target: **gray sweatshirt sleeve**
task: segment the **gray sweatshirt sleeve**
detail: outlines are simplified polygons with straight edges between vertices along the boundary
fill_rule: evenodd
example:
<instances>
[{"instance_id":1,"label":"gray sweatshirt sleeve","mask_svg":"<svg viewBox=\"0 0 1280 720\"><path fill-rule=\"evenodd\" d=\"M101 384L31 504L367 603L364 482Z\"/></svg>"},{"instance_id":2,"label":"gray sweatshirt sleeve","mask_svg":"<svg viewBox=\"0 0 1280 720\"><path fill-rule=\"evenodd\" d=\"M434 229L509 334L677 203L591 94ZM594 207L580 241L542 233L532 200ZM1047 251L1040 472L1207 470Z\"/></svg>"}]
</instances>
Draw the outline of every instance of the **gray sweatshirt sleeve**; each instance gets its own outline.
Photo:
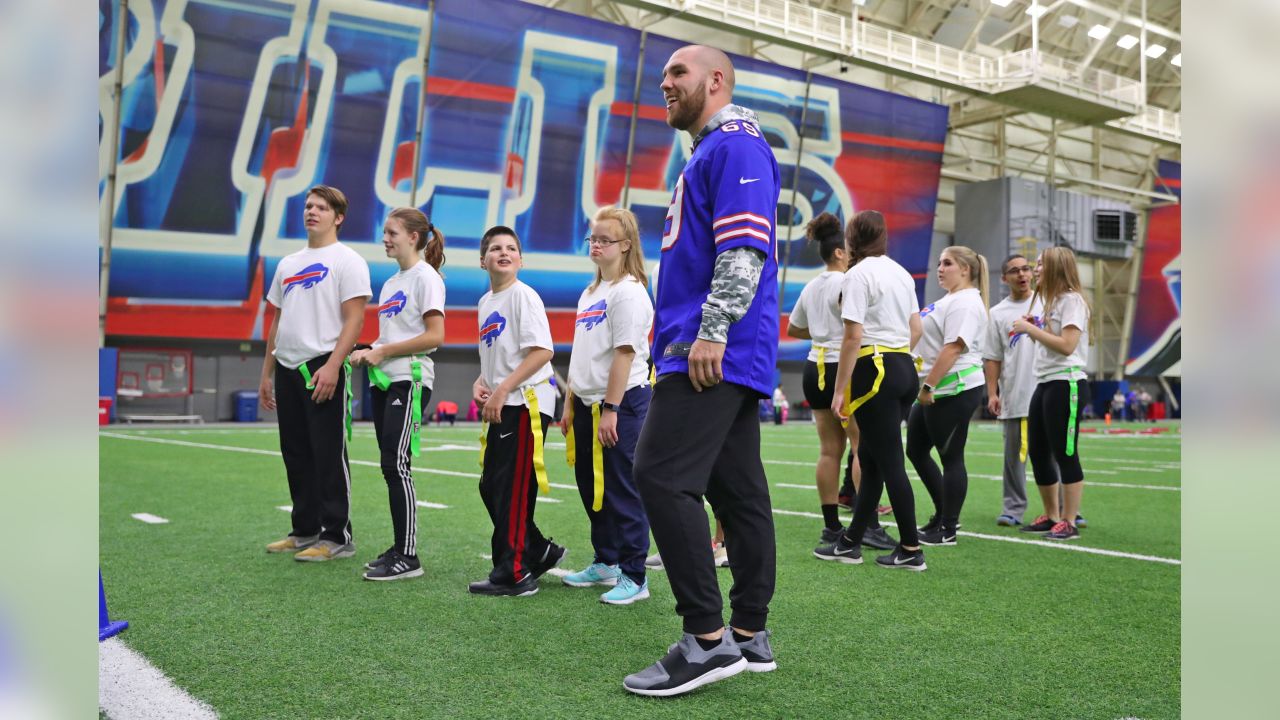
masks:
<instances>
[{"instance_id":1,"label":"gray sweatshirt sleeve","mask_svg":"<svg viewBox=\"0 0 1280 720\"><path fill-rule=\"evenodd\" d=\"M756 293L765 260L764 254L760 250L748 247L739 247L725 251L717 256L709 295L702 307L702 317L697 338L711 342L726 343L730 325L742 319L747 312Z\"/></svg>"}]
</instances>

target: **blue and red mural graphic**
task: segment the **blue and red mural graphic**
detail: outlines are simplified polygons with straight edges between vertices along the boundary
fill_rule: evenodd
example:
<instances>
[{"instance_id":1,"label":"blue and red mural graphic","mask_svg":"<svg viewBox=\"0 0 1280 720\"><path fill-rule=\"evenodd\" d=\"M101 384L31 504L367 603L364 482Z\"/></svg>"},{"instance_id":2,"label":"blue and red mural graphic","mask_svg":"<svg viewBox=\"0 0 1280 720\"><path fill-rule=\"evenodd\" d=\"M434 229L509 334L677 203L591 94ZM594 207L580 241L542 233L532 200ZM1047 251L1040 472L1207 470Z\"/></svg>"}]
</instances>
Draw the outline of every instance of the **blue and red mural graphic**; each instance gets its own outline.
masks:
<instances>
[{"instance_id":1,"label":"blue and red mural graphic","mask_svg":"<svg viewBox=\"0 0 1280 720\"><path fill-rule=\"evenodd\" d=\"M265 0L255 5L133 0L123 20L116 3L100 0L100 202L114 220L107 333L133 336L259 339L272 318L263 291L280 258L306 245L301 211L306 189L319 182L340 187L351 203L340 237L370 262L374 294L397 267L383 253L380 228L389 209L417 203L447 235L447 344L476 343L475 303L488 287L479 263L479 236L492 224L510 225L520 233L526 253L522 279L543 295L557 343L571 343L578 295L595 274L582 239L597 208L625 201L639 218L645 255L655 265L667 208L691 139L667 126L660 88L662 66L682 41L649 35L641 58L639 31L511 0L438 0L434 14L408 0ZM824 209L844 218L869 207L884 212L891 232L891 254L920 279L926 272L946 128L946 107L827 78L813 78L807 94L803 72L736 56L736 101L756 111L781 167L783 192L778 208L779 254L789 267L781 305L789 311L805 282L823 270L815 252L804 243L803 226ZM113 111L109 88L120 55L125 65L116 197L104 196ZM419 147L415 147L424 53L430 52ZM783 357L802 357L808 343L783 342ZM127 47L115 47L119 22L127 22ZM634 117L634 147L629 174L626 155Z\"/></svg>"},{"instance_id":2,"label":"blue and red mural graphic","mask_svg":"<svg viewBox=\"0 0 1280 720\"><path fill-rule=\"evenodd\" d=\"M1136 376L1181 375L1181 266L1181 204L1172 204L1154 208L1149 212L1146 238L1132 339L1125 374ZM1181 197L1181 164L1161 159L1155 184L1156 190Z\"/></svg>"}]
</instances>

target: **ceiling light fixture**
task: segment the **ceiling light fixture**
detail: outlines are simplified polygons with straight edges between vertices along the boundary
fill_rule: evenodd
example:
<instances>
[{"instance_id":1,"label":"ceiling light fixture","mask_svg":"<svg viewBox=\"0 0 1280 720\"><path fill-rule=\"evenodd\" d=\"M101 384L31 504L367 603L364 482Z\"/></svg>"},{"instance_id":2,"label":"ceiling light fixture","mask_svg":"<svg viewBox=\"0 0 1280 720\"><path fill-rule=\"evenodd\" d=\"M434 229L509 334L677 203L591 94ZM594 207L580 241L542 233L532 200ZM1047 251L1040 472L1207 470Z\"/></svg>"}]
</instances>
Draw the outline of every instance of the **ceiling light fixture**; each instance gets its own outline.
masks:
<instances>
[{"instance_id":1,"label":"ceiling light fixture","mask_svg":"<svg viewBox=\"0 0 1280 720\"><path fill-rule=\"evenodd\" d=\"M1138 38L1131 34L1126 34L1117 40L1117 45L1121 48L1127 50L1135 46L1138 42Z\"/></svg>"},{"instance_id":2,"label":"ceiling light fixture","mask_svg":"<svg viewBox=\"0 0 1280 720\"><path fill-rule=\"evenodd\" d=\"M1182 54L1179 52L1172 57L1170 61L1172 65L1178 67L1182 67Z\"/></svg>"},{"instance_id":3,"label":"ceiling light fixture","mask_svg":"<svg viewBox=\"0 0 1280 720\"><path fill-rule=\"evenodd\" d=\"M1088 37L1095 39L1102 39L1108 36L1111 32L1111 28L1100 24L1095 24L1088 32Z\"/></svg>"},{"instance_id":4,"label":"ceiling light fixture","mask_svg":"<svg viewBox=\"0 0 1280 720\"><path fill-rule=\"evenodd\" d=\"M1006 7L1011 4L1012 0L991 0L991 4L1001 7Z\"/></svg>"},{"instance_id":5,"label":"ceiling light fixture","mask_svg":"<svg viewBox=\"0 0 1280 720\"><path fill-rule=\"evenodd\" d=\"M1165 46L1158 44L1154 44L1147 46L1145 54L1152 59L1156 59L1160 57L1165 53L1167 49Z\"/></svg>"},{"instance_id":6,"label":"ceiling light fixture","mask_svg":"<svg viewBox=\"0 0 1280 720\"><path fill-rule=\"evenodd\" d=\"M1048 8L1045 6L1034 4L1026 8L1025 14L1026 14L1034 18L1039 18L1048 12Z\"/></svg>"}]
</instances>

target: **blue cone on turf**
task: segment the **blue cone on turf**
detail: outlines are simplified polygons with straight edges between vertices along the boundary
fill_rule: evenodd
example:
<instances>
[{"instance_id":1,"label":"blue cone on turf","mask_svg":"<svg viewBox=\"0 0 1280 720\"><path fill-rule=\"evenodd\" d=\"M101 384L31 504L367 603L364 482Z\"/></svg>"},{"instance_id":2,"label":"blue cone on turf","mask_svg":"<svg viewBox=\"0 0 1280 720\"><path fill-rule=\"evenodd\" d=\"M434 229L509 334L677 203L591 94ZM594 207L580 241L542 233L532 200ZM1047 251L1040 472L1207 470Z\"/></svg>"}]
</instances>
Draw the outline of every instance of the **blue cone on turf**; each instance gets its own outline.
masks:
<instances>
[{"instance_id":1,"label":"blue cone on turf","mask_svg":"<svg viewBox=\"0 0 1280 720\"><path fill-rule=\"evenodd\" d=\"M128 627L128 622L119 620L112 622L109 617L101 575L99 572L99 642L114 636Z\"/></svg>"}]
</instances>

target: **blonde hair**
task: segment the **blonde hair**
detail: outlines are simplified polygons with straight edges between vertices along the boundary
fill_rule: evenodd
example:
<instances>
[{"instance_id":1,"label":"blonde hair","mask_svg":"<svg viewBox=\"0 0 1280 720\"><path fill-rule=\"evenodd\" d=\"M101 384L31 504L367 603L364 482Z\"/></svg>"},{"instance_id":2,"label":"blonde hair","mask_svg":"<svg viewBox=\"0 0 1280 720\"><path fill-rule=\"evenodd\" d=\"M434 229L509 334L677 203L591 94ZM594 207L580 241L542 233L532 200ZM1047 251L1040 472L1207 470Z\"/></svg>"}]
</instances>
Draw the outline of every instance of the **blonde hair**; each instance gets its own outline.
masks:
<instances>
[{"instance_id":1,"label":"blonde hair","mask_svg":"<svg viewBox=\"0 0 1280 720\"><path fill-rule=\"evenodd\" d=\"M979 289L984 307L989 308L989 274L988 267L985 257L968 247L956 245L945 248L942 252L948 255L956 262L968 268L971 283Z\"/></svg>"},{"instance_id":2,"label":"blonde hair","mask_svg":"<svg viewBox=\"0 0 1280 720\"><path fill-rule=\"evenodd\" d=\"M1092 326L1092 308L1083 290L1079 275L1075 255L1069 247L1058 246L1045 249L1040 255L1041 271L1035 292L1043 301L1043 316L1047 318L1054 303L1065 294L1072 292L1079 294L1086 307L1088 319L1087 324ZM1032 304L1036 299L1033 294ZM1090 339L1094 335L1090 332Z\"/></svg>"},{"instance_id":3,"label":"blonde hair","mask_svg":"<svg viewBox=\"0 0 1280 720\"><path fill-rule=\"evenodd\" d=\"M595 223L607 220L612 220L618 223L623 235L622 239L630 245L622 251L622 271L624 275L629 275L647 287L649 280L646 272L643 253L640 242L637 217L631 211L613 206L599 208L594 218ZM593 292L603 280L601 269L597 267L594 280L587 290Z\"/></svg>"}]
</instances>

